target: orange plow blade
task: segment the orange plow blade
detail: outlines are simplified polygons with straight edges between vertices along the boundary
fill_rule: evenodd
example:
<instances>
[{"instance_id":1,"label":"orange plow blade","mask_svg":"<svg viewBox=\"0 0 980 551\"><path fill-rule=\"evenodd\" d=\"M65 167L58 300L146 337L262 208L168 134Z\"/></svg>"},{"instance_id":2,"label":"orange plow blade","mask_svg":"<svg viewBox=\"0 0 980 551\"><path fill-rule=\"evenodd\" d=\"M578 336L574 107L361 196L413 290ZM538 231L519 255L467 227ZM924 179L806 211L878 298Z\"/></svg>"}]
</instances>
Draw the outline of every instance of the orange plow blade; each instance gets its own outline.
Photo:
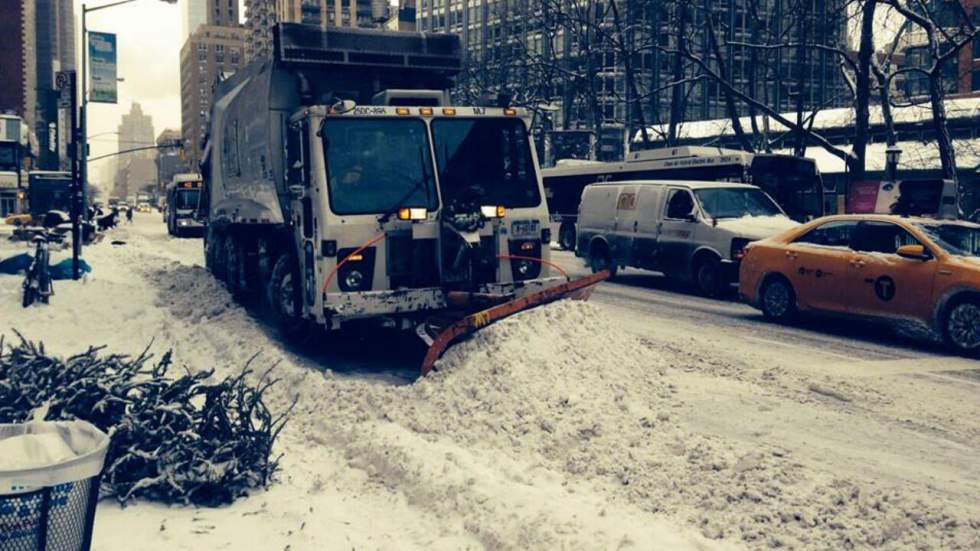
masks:
<instances>
[{"instance_id":1,"label":"orange plow blade","mask_svg":"<svg viewBox=\"0 0 980 551\"><path fill-rule=\"evenodd\" d=\"M466 316L444 328L432 339L421 367L421 375L424 376L432 370L435 363L452 343L461 337L475 332L495 322L525 310L566 298L577 300L588 300L596 285L609 277L609 273L604 271L539 291L493 306Z\"/></svg>"}]
</instances>

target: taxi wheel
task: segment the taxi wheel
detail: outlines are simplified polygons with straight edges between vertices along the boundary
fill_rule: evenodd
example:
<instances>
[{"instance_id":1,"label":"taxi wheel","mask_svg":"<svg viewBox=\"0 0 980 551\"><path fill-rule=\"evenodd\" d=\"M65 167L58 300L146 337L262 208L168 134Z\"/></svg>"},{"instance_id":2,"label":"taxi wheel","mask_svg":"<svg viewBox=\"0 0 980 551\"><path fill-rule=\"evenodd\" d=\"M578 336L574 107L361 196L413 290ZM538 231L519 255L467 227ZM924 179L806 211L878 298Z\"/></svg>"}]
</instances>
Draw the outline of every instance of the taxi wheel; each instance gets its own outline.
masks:
<instances>
[{"instance_id":1,"label":"taxi wheel","mask_svg":"<svg viewBox=\"0 0 980 551\"><path fill-rule=\"evenodd\" d=\"M954 304L949 310L944 320L943 333L946 343L960 353L974 355L980 352L980 301L973 299L968 299Z\"/></svg>"},{"instance_id":2,"label":"taxi wheel","mask_svg":"<svg viewBox=\"0 0 980 551\"><path fill-rule=\"evenodd\" d=\"M797 314L796 297L791 284L784 277L771 277L764 285L760 294L760 303L763 314L771 321L788 322L794 319Z\"/></svg>"}]
</instances>

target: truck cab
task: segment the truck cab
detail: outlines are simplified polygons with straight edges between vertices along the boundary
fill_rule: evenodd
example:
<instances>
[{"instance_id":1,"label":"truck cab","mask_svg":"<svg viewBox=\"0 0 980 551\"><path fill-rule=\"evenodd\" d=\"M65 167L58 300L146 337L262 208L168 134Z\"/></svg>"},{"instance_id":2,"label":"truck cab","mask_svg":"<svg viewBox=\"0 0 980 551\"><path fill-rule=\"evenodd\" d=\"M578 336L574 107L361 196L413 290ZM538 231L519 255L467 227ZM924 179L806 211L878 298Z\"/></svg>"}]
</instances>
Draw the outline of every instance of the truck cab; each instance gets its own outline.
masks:
<instances>
[{"instance_id":1,"label":"truck cab","mask_svg":"<svg viewBox=\"0 0 980 551\"><path fill-rule=\"evenodd\" d=\"M460 301L507 300L566 281L549 269L548 212L535 151L529 137L529 116L524 110L503 106L456 106L449 101L452 78L463 66L458 36L339 28L324 30L282 23L275 28L273 59L250 65L218 86L202 168L206 180L203 207L208 219L204 253L209 269L239 297L263 296L288 337L312 325L335 329L351 321L372 320L408 330L455 308Z\"/></svg>"}]
</instances>

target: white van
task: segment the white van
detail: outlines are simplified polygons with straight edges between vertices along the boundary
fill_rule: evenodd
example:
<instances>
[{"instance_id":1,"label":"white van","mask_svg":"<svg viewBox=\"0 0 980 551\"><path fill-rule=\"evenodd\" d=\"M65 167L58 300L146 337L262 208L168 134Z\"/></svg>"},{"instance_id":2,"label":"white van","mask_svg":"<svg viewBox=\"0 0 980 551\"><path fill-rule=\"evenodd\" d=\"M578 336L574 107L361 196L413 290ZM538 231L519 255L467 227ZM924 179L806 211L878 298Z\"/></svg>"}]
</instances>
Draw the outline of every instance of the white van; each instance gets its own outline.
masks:
<instances>
[{"instance_id":1,"label":"white van","mask_svg":"<svg viewBox=\"0 0 980 551\"><path fill-rule=\"evenodd\" d=\"M609 270L614 275L619 267L634 267L662 272L669 277L691 282L705 295L716 295L737 280L738 264L747 243L775 235L798 225L764 192L756 186L722 182L664 181L625 181L593 184L584 187L578 214L576 256L586 258L594 271Z\"/></svg>"}]
</instances>

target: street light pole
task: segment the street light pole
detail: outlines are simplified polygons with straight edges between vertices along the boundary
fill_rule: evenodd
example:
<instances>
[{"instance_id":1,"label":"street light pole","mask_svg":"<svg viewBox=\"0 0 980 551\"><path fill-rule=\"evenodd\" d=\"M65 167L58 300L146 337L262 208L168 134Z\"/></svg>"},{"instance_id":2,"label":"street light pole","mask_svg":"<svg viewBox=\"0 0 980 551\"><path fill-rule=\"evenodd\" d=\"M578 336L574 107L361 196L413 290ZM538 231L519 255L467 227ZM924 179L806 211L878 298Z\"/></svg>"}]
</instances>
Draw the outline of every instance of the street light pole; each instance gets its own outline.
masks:
<instances>
[{"instance_id":1,"label":"street light pole","mask_svg":"<svg viewBox=\"0 0 980 551\"><path fill-rule=\"evenodd\" d=\"M87 70L89 45L88 40L87 13L102 10L137 1L138 0L120 0L112 3L92 7L88 7L84 2L82 6L82 35L81 86L81 105L79 117L80 125L81 162L80 173L82 182L83 208L87 219L88 185L88 134L87 121L88 99L88 75ZM160 0L170 4L176 4L177 0Z\"/></svg>"}]
</instances>

